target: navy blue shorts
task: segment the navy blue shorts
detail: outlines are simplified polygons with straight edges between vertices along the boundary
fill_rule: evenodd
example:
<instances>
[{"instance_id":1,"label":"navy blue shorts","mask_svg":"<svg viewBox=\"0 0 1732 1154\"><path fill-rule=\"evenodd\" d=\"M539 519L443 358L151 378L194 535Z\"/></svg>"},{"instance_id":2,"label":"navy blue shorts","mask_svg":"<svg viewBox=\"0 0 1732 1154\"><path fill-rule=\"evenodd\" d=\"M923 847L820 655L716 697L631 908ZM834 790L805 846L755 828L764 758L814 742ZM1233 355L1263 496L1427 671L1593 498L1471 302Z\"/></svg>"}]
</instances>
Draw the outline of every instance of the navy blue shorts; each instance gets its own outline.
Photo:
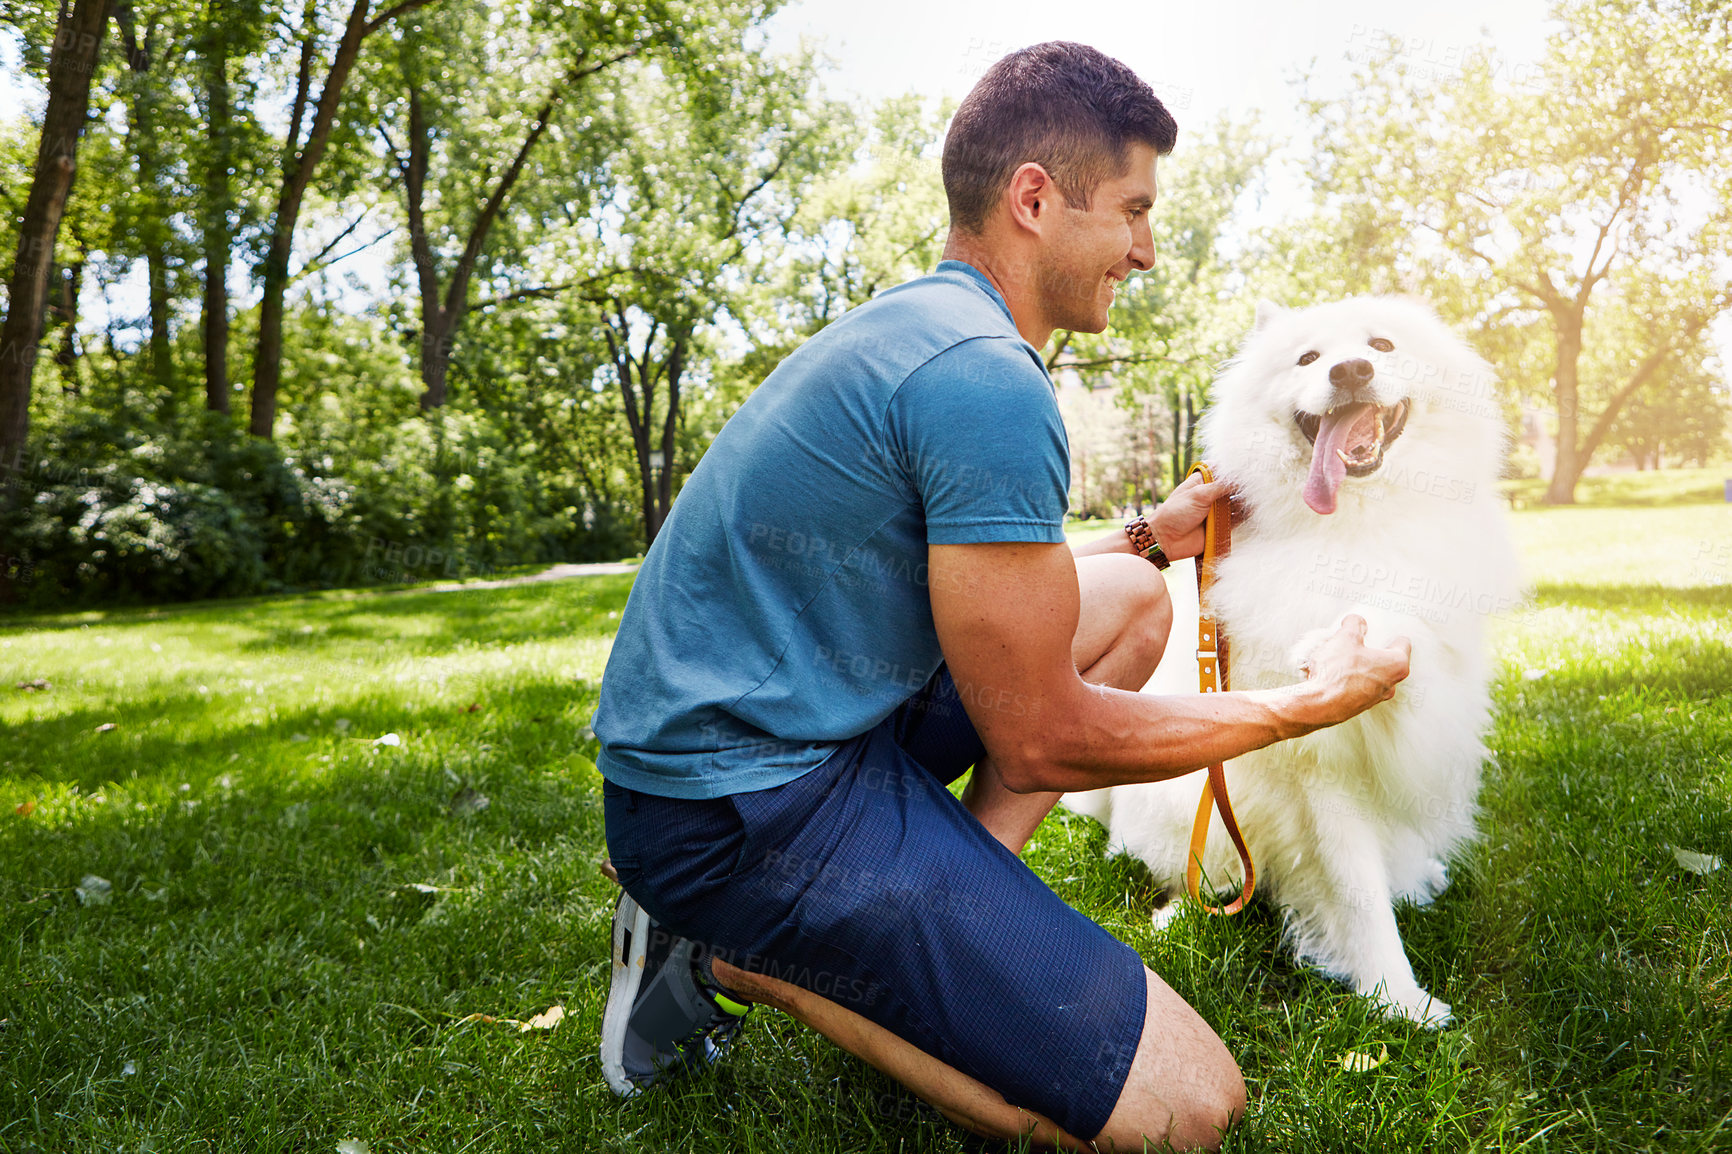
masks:
<instances>
[{"instance_id":1,"label":"navy blue shorts","mask_svg":"<svg viewBox=\"0 0 1732 1154\"><path fill-rule=\"evenodd\" d=\"M1146 982L1139 955L1068 905L986 830L945 787L985 753L947 672L943 671L878 727L841 745L818 769L782 786L707 801L664 798L604 784L608 850L623 885L654 918L674 932L717 948L734 966L789 981L846 1007L1084 1139L1099 1134L1115 1106L1143 1031Z\"/></svg>"}]
</instances>

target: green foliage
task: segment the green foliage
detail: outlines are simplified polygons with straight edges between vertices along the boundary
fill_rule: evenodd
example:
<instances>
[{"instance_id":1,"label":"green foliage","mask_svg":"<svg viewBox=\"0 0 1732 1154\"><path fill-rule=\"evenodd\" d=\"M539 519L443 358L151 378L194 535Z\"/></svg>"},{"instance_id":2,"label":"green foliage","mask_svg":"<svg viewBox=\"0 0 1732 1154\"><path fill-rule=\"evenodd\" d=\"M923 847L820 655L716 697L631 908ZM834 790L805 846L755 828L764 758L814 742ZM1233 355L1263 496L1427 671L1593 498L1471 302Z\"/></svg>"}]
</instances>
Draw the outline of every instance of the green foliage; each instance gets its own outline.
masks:
<instances>
[{"instance_id":1,"label":"green foliage","mask_svg":"<svg viewBox=\"0 0 1732 1154\"><path fill-rule=\"evenodd\" d=\"M18 481L16 499L5 515L5 535L18 561L6 586L11 599L44 605L66 600L111 601L157 600L254 592L271 587L266 558L292 548L295 536L309 528L305 487L273 447L240 436L222 420L207 419L180 426L174 434L142 433L137 426L90 415L59 427Z\"/></svg>"},{"instance_id":2,"label":"green foliage","mask_svg":"<svg viewBox=\"0 0 1732 1154\"><path fill-rule=\"evenodd\" d=\"M1555 9L1560 26L1531 80L1514 86L1501 77L1491 54L1470 56L1457 76L1436 84L1415 78L1395 44L1366 63L1347 97L1309 103L1317 128L1311 172L1323 226L1305 250L1309 274L1350 291L1421 291L1449 320L1472 327L1514 394L1549 404L1557 414L1559 462L1547 499L1563 504L1632 399L1646 396L1651 415L1666 408L1658 396L1667 373L1701 364L1711 323L1732 308L1732 288L1723 257L1732 226L1731 56L1725 20L1712 3L1641 0L1570 2Z\"/></svg>"},{"instance_id":3,"label":"green foliage","mask_svg":"<svg viewBox=\"0 0 1732 1154\"><path fill-rule=\"evenodd\" d=\"M1645 467L1658 468L1667 456L1702 466L1725 449L1729 413L1732 407L1723 371L1698 347L1661 367L1652 384L1634 395L1620 411L1607 436L1608 443Z\"/></svg>"},{"instance_id":4,"label":"green foliage","mask_svg":"<svg viewBox=\"0 0 1732 1154\"><path fill-rule=\"evenodd\" d=\"M635 551L635 505L606 460L606 445L583 442L585 433L617 419L605 393L580 400L565 388L524 390L518 382L559 352L500 325L492 359L468 369L475 394L432 415L421 415L415 400L418 389L403 346L376 322L330 308L308 307L293 317L283 433L276 443L253 439L225 416L197 411L168 420L114 409L106 395L57 399L37 454L18 477L18 498L2 522L11 572L0 585L9 600L34 605L177 600L340 585L456 578L529 562L615 558Z\"/></svg>"},{"instance_id":5,"label":"green foliage","mask_svg":"<svg viewBox=\"0 0 1732 1154\"><path fill-rule=\"evenodd\" d=\"M927 272L937 265L948 230L948 211L939 170L939 144L951 109L909 94L856 114L866 129L857 137L844 136L837 142L840 159L814 185L788 224L786 259L768 328L806 337L880 291ZM839 134L848 117L839 108L834 114Z\"/></svg>"}]
</instances>

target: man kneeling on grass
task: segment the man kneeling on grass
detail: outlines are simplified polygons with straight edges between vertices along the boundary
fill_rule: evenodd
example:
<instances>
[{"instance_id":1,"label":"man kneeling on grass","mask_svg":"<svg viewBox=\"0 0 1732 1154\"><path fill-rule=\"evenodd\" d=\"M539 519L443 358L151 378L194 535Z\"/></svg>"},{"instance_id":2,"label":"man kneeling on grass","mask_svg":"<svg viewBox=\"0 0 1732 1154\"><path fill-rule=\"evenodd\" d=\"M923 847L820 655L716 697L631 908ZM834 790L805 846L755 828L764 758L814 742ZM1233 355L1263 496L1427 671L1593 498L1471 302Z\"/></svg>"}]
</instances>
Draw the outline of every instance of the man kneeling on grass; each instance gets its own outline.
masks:
<instances>
[{"instance_id":1,"label":"man kneeling on grass","mask_svg":"<svg viewBox=\"0 0 1732 1154\"><path fill-rule=\"evenodd\" d=\"M782 1008L977 1132L1056 1145L1142 1150L1144 1139L1213 1147L1246 1101L1238 1066L1209 1026L1128 948L1057 897L1017 856L1061 792L1170 777L1344 720L1388 697L1408 669L1406 648L1369 649L1345 626L1297 687L1176 699L1139 695L1166 643L1171 613L1157 564L1201 551L1201 522L1219 487L1187 481L1136 533L1082 547L1065 546L1069 448L1039 350L1056 329L1102 332L1118 280L1151 266L1156 159L1174 146L1176 125L1151 89L1120 63L1084 46L1050 42L998 61L957 110L942 155L952 230L939 268L850 312L789 356L728 422L688 481L638 575L606 670L597 714L609 852L623 890L614 921L614 976L604 1016L602 1058L609 1085L622 1096L718 1056L753 1002ZM973 767L963 802L945 786Z\"/></svg>"}]
</instances>

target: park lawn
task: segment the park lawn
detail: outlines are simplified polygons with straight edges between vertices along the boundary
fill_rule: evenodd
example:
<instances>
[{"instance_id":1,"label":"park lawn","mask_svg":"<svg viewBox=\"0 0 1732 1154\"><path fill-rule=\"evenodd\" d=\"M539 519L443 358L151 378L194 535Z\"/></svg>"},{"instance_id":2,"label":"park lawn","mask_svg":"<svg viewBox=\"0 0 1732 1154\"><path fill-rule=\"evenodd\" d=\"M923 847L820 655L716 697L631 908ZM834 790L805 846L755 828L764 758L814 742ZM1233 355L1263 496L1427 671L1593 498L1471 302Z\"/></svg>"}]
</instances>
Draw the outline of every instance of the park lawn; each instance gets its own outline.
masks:
<instances>
[{"instance_id":1,"label":"park lawn","mask_svg":"<svg viewBox=\"0 0 1732 1154\"><path fill-rule=\"evenodd\" d=\"M1581 477L1574 492L1577 505L1596 507L1652 507L1682 504L1724 502L1726 484L1732 481L1732 461L1702 467L1598 473ZM1501 482L1500 489L1517 508L1532 508L1542 505L1547 483L1537 477Z\"/></svg>"},{"instance_id":2,"label":"park lawn","mask_svg":"<svg viewBox=\"0 0 1732 1154\"><path fill-rule=\"evenodd\" d=\"M756 1012L733 1056L712 1075L622 1105L607 1095L596 1058L612 890L595 870L604 845L589 712L630 576L605 576L509 588L336 594L9 621L0 637L0 1151L144 1150L331 1151L350 1138L372 1150L965 1151L982 1148L868 1068L773 1012ZM1029 861L1064 896L1137 948L1222 1034L1245 1070L1253 1106L1228 1148L1241 1151L1425 1150L1708 1150L1732 1146L1732 870L1691 873L1673 851L1732 856L1732 506L1677 503L1660 508L1524 510L1512 518L1536 587L1530 603L1496 624L1501 663L1480 841L1434 908L1399 913L1420 980L1456 1008L1457 1025L1435 1033L1388 1021L1287 957L1267 906L1228 921L1187 914L1157 938L1146 871L1103 855L1103 831L1089 819L1058 813L1036 834ZM514 1027L557 1004L567 1016L550 1031ZM87 874L109 882L108 902L78 896ZM1350 1052L1384 1059L1366 1073L1343 1069Z\"/></svg>"}]
</instances>

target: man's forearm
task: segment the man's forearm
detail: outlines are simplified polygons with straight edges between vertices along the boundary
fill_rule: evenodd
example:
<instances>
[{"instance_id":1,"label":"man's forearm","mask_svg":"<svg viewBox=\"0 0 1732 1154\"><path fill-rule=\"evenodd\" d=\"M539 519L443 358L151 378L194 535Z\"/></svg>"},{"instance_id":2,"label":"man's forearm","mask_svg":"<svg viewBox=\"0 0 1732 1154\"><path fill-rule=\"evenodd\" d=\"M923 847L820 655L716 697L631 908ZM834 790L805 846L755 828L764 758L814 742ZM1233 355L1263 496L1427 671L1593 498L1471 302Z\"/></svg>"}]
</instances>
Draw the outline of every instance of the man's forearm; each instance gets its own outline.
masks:
<instances>
[{"instance_id":1,"label":"man's forearm","mask_svg":"<svg viewBox=\"0 0 1732 1154\"><path fill-rule=\"evenodd\" d=\"M1104 532L1100 535L1085 542L1072 544L1070 548L1073 557L1082 557L1102 554L1117 553L1134 554L1135 550L1125 531L1121 528Z\"/></svg>"},{"instance_id":2,"label":"man's forearm","mask_svg":"<svg viewBox=\"0 0 1732 1154\"><path fill-rule=\"evenodd\" d=\"M1279 689L1196 695L1156 696L1085 685L1073 711L1035 728L1044 735L1038 743L1012 758L999 755L999 773L1007 788L1017 792L1074 791L1178 776L1334 724L1316 687L1307 682Z\"/></svg>"}]
</instances>

